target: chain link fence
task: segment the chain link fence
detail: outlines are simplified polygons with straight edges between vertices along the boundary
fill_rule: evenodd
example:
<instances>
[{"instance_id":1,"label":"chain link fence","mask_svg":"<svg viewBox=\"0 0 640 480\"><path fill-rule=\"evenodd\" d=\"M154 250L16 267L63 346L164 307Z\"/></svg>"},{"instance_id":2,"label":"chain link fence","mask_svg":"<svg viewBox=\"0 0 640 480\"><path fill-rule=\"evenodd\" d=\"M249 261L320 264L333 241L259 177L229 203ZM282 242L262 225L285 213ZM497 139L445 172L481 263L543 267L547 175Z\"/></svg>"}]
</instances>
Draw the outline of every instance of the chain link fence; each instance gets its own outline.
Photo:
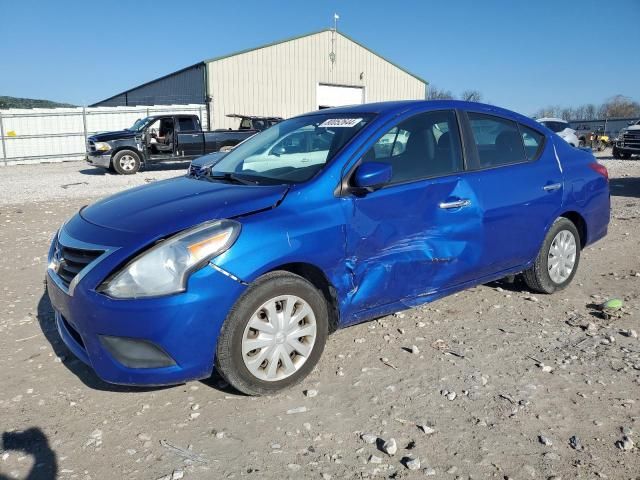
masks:
<instances>
[{"instance_id":1,"label":"chain link fence","mask_svg":"<svg viewBox=\"0 0 640 480\"><path fill-rule=\"evenodd\" d=\"M167 105L124 107L86 107L43 109L18 109L0 110L0 165L6 165L76 160L83 160L85 156L87 137L99 132L122 130L132 125L137 119L147 116L159 114L194 114L199 117L203 129L208 129L206 110L206 105L188 104L186 105Z\"/></svg>"}]
</instances>

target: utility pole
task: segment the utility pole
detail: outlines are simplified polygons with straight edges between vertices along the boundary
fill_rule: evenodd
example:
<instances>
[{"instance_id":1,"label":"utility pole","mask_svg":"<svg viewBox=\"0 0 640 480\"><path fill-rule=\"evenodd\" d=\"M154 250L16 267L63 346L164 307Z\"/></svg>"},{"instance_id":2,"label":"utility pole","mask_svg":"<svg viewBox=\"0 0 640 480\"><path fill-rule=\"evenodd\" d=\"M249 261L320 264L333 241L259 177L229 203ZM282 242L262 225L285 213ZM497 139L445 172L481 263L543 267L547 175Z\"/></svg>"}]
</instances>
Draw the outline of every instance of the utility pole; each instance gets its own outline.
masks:
<instances>
[{"instance_id":1,"label":"utility pole","mask_svg":"<svg viewBox=\"0 0 640 480\"><path fill-rule=\"evenodd\" d=\"M338 14L334 12L334 27L332 31L331 46L331 51L329 55L330 60L332 65L335 64L336 60L336 42L337 26L337 22L340 18Z\"/></svg>"}]
</instances>

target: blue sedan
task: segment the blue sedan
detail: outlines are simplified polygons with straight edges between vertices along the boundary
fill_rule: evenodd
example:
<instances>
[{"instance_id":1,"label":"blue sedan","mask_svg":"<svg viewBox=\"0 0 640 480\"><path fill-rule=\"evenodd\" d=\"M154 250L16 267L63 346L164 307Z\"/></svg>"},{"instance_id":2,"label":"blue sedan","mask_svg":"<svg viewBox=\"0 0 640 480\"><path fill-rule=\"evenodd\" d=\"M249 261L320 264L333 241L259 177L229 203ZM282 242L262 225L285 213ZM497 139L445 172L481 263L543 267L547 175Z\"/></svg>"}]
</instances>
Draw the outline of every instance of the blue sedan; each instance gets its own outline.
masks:
<instances>
[{"instance_id":1,"label":"blue sedan","mask_svg":"<svg viewBox=\"0 0 640 480\"><path fill-rule=\"evenodd\" d=\"M214 369L239 391L255 395L272 393L301 381L318 362L330 331L420 304L509 275L520 274L531 290L549 294L566 287L576 275L582 249L607 234L610 206L607 172L590 153L572 147L539 123L521 115L489 105L451 101L405 101L324 110L289 119L253 137L220 159L203 175L182 177L134 188L83 208L60 228L50 248L47 282L59 332L69 349L107 382L135 385L164 385L209 377Z\"/></svg>"}]
</instances>

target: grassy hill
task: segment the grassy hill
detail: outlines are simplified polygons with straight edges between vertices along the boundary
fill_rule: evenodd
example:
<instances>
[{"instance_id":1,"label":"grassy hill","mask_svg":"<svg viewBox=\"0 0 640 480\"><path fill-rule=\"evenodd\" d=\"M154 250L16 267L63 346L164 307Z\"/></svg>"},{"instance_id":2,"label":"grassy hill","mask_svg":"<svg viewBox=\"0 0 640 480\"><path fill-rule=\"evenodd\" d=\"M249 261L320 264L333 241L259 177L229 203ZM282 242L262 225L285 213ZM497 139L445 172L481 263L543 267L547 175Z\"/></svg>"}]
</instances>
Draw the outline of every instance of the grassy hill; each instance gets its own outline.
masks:
<instances>
[{"instance_id":1,"label":"grassy hill","mask_svg":"<svg viewBox=\"0 0 640 480\"><path fill-rule=\"evenodd\" d=\"M0 96L0 109L19 108L49 108L70 107L74 107L75 105L64 103L60 103L47 100L22 98L7 96Z\"/></svg>"}]
</instances>

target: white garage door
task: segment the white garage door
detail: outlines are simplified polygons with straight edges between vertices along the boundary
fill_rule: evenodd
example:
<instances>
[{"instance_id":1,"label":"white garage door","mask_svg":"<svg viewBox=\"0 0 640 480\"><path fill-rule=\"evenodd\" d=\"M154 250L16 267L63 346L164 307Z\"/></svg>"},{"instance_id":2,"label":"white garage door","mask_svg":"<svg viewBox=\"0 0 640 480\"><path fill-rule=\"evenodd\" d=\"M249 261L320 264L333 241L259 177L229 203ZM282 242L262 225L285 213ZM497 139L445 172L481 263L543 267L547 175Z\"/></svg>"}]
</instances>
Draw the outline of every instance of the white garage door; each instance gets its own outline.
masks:
<instances>
[{"instance_id":1,"label":"white garage door","mask_svg":"<svg viewBox=\"0 0 640 480\"><path fill-rule=\"evenodd\" d=\"M364 103L364 92L362 87L351 87L323 84L319 84L317 92L318 105L318 109L341 106L348 105L360 104Z\"/></svg>"}]
</instances>

